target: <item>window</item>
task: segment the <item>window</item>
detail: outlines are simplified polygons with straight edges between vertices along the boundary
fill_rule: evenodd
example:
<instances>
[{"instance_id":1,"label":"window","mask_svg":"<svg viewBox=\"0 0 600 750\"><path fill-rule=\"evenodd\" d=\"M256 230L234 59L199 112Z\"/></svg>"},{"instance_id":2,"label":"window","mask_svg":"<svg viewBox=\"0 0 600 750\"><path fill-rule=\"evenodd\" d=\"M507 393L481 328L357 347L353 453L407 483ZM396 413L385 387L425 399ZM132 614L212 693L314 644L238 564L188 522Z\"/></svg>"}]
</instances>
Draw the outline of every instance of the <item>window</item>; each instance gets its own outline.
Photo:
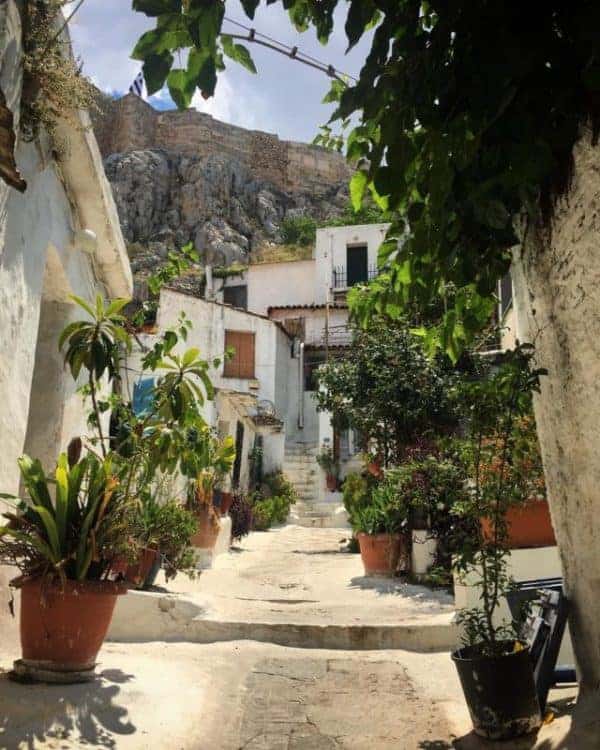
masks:
<instances>
[{"instance_id":1,"label":"window","mask_svg":"<svg viewBox=\"0 0 600 750\"><path fill-rule=\"evenodd\" d=\"M304 361L304 391L314 391L318 390L318 370L321 365L325 363L326 359L325 352L320 350L305 350Z\"/></svg>"},{"instance_id":2,"label":"window","mask_svg":"<svg viewBox=\"0 0 600 750\"><path fill-rule=\"evenodd\" d=\"M223 292L224 296L223 299L224 303L240 309L247 309L247 285L236 285L234 286L226 286Z\"/></svg>"},{"instance_id":3,"label":"window","mask_svg":"<svg viewBox=\"0 0 600 750\"><path fill-rule=\"evenodd\" d=\"M253 379L255 376L255 334L247 332L233 331L225 330L225 352L229 349L234 350L233 356L225 361L223 373L224 377L248 379Z\"/></svg>"}]
</instances>

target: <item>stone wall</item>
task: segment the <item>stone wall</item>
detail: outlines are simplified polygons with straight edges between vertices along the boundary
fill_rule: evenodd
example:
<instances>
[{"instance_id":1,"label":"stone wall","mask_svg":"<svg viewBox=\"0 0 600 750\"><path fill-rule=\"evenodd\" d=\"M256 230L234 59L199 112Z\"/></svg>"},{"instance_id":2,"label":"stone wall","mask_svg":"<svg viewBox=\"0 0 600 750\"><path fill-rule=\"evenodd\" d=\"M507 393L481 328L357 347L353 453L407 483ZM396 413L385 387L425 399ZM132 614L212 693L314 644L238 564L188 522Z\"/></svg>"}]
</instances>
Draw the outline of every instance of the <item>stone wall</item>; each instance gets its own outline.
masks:
<instances>
[{"instance_id":1,"label":"stone wall","mask_svg":"<svg viewBox=\"0 0 600 750\"><path fill-rule=\"evenodd\" d=\"M349 177L349 168L341 155L316 146L280 140L276 135L242 128L215 120L212 116L195 110L158 112L136 95L128 94L121 99L103 104L103 113L95 117L95 129L103 156L126 151L151 148L161 148L190 156L223 155L233 157L252 169L257 178L267 180L284 191L299 192L305 191L318 192Z\"/></svg>"}]
</instances>

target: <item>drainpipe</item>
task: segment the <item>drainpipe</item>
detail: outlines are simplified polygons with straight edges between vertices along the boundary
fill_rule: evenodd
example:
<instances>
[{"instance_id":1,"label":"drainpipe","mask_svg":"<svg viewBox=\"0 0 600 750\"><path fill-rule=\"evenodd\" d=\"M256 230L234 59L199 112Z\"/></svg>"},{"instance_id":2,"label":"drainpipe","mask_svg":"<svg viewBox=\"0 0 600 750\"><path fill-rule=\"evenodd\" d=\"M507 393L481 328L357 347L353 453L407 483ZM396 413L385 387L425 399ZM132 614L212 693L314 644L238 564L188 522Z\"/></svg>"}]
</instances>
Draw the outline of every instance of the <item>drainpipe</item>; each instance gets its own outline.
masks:
<instances>
[{"instance_id":1,"label":"drainpipe","mask_svg":"<svg viewBox=\"0 0 600 750\"><path fill-rule=\"evenodd\" d=\"M213 275L212 270L212 266L207 264L205 267L205 298L208 302L214 298Z\"/></svg>"},{"instance_id":2,"label":"drainpipe","mask_svg":"<svg viewBox=\"0 0 600 750\"><path fill-rule=\"evenodd\" d=\"M303 430L304 424L304 352L304 342L300 342L299 351L299 401L298 428Z\"/></svg>"}]
</instances>

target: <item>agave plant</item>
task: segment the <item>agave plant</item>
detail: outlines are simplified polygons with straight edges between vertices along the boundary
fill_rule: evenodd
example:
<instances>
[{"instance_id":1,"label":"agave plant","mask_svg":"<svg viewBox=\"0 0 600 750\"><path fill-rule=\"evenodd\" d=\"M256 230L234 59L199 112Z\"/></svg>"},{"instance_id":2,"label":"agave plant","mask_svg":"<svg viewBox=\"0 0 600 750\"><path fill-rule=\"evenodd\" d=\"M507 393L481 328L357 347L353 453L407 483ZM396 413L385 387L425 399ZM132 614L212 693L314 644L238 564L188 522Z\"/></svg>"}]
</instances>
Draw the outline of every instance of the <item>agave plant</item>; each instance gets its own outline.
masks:
<instances>
[{"instance_id":1,"label":"agave plant","mask_svg":"<svg viewBox=\"0 0 600 750\"><path fill-rule=\"evenodd\" d=\"M67 454L60 454L53 478L47 478L39 460L24 456L19 459L20 472L29 498L29 503L8 495L1 497L15 501L15 510L4 514L9 523L0 528L0 562L16 565L22 573L21 580L44 575L64 579L82 580L103 578L108 574L112 559L131 544L129 539L131 507L123 495L110 458L102 460L91 453L69 464Z\"/></svg>"}]
</instances>

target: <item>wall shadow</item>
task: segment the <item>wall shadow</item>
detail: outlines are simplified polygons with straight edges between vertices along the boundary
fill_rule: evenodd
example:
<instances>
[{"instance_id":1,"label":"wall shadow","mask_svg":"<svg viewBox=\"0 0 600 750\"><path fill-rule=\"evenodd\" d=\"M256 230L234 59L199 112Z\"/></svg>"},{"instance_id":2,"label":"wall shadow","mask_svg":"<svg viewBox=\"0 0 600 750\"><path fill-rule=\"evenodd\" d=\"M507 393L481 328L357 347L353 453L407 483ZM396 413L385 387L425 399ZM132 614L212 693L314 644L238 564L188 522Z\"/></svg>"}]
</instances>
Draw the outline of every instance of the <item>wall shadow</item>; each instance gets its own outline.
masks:
<instances>
[{"instance_id":1,"label":"wall shadow","mask_svg":"<svg viewBox=\"0 0 600 750\"><path fill-rule=\"evenodd\" d=\"M94 682L71 685L50 685L34 683L25 684L11 681L7 672L0 673L0 747L13 748L33 748L44 742L70 741L79 746L91 748L113 748L117 746L118 735L132 735L137 729L129 719L127 708L118 704L119 686L134 677L116 669L108 669L101 672Z\"/></svg>"}]
</instances>

